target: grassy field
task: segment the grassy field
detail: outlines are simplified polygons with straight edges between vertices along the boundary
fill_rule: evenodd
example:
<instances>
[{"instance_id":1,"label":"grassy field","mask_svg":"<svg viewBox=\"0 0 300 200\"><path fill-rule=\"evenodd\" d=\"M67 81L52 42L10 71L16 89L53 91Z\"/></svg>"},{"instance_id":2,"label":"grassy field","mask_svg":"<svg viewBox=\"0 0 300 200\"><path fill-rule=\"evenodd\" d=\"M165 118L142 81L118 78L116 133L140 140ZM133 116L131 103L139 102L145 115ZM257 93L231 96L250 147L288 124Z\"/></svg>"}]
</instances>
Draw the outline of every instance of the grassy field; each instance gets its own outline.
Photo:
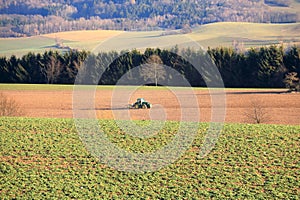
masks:
<instances>
[{"instance_id":1,"label":"grassy field","mask_svg":"<svg viewBox=\"0 0 300 200\"><path fill-rule=\"evenodd\" d=\"M300 43L300 38L299 34L300 28L300 23L290 24L267 24L245 23L239 23L227 22L225 23L217 23L200 26L194 28L192 33L183 35L162 35L164 31L134 32L112 31L101 30L95 31L76 31L56 33L39 36L35 36L27 38L5 38L0 39L0 55L10 55L14 54L18 56L25 54L29 51L38 52L43 52L50 49L56 49L55 44L55 38L58 38L67 46L78 49L83 49L91 51L95 49L100 44L100 50L119 50L130 49L138 47L142 49L148 47L161 47L161 48L179 45L187 38L196 41L205 48L209 47L228 46L232 46L232 42L235 40L244 43L245 48L264 45L277 44L284 42L286 45L292 43ZM107 40L112 38L113 40Z\"/></svg>"},{"instance_id":2,"label":"grassy field","mask_svg":"<svg viewBox=\"0 0 300 200\"><path fill-rule=\"evenodd\" d=\"M89 86L87 85L81 86L77 85L73 85L45 84L0 84L0 90L5 91L36 91L34 90L41 91L58 91L62 90L67 91L71 91L75 89L83 89L81 88L93 89L96 87L97 90L112 90L116 88L119 89L123 89L121 88L128 89L134 89L138 87L136 86L123 86L105 85L101 85L97 86L93 85ZM188 89L189 90L191 88L182 87L165 87L145 86L138 86L139 89L146 90L168 90L172 88L172 90L180 90L180 89L184 90ZM195 90L207 90L207 88L192 88Z\"/></svg>"},{"instance_id":3,"label":"grassy field","mask_svg":"<svg viewBox=\"0 0 300 200\"><path fill-rule=\"evenodd\" d=\"M115 198L128 199L204 199L208 198L269 199L298 199L300 184L299 179L300 163L299 165L300 126L258 125L227 124L213 151L206 157L202 159L196 156L202 144L203 137L208 127L205 123L200 124L198 134L192 145L181 158L171 165L156 172L132 173L116 171L101 163L86 150L79 137L72 119L4 118L0 118L0 199L22 198L29 199L64 198L87 199L111 199ZM111 120L102 120L98 122L112 142L125 149L132 152L143 152L158 148L173 138L177 126L177 122L168 122L158 134L146 140L135 138L123 133ZM141 125L148 123L140 121Z\"/></svg>"},{"instance_id":4,"label":"grassy field","mask_svg":"<svg viewBox=\"0 0 300 200\"><path fill-rule=\"evenodd\" d=\"M144 91L170 90L188 90L192 89L188 87L167 87L157 86L159 87L153 86L124 86L116 85L118 86L110 85L97 85L99 86L91 85L92 86L84 85L83 86L77 85L70 85L48 84L6 84L0 83L0 91L72 91L78 89L83 89L85 88L89 90L96 88L98 90L112 90L116 89L120 90L125 89L140 89ZM208 91L206 90L215 91L213 90L228 92L246 91L251 92L249 91L258 92L263 92L265 91L270 93L273 92L286 92L287 90L288 89L280 88L217 88L197 87L193 87L192 90L197 91Z\"/></svg>"},{"instance_id":5,"label":"grassy field","mask_svg":"<svg viewBox=\"0 0 300 200\"><path fill-rule=\"evenodd\" d=\"M74 85L63 85L45 84L0 84L0 90L18 90L22 91L31 90L66 90L72 90L74 89Z\"/></svg>"}]
</instances>

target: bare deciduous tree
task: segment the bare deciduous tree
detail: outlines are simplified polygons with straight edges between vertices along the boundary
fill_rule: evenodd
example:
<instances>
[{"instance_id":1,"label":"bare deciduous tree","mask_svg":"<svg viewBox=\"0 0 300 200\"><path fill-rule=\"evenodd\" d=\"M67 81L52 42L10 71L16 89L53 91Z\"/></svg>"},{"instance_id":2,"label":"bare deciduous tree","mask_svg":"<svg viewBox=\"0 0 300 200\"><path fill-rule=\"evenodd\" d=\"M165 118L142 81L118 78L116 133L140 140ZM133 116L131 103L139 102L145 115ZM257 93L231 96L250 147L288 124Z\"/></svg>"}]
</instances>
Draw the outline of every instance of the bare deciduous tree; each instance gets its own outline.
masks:
<instances>
[{"instance_id":1,"label":"bare deciduous tree","mask_svg":"<svg viewBox=\"0 0 300 200\"><path fill-rule=\"evenodd\" d=\"M61 71L61 65L60 61L57 60L54 56L50 56L50 60L47 66L46 73L48 83L51 84L55 83L55 82L57 79Z\"/></svg>"},{"instance_id":2,"label":"bare deciduous tree","mask_svg":"<svg viewBox=\"0 0 300 200\"><path fill-rule=\"evenodd\" d=\"M19 104L13 99L8 97L2 93L0 93L0 116L21 116L23 113Z\"/></svg>"},{"instance_id":3,"label":"bare deciduous tree","mask_svg":"<svg viewBox=\"0 0 300 200\"><path fill-rule=\"evenodd\" d=\"M166 75L166 71L163 65L163 63L161 59L158 55L151 55L143 66L140 73L141 73L141 75L144 79L147 82L151 82L155 83L155 86L157 86L159 80L165 80L167 73Z\"/></svg>"},{"instance_id":4,"label":"bare deciduous tree","mask_svg":"<svg viewBox=\"0 0 300 200\"><path fill-rule=\"evenodd\" d=\"M259 123L265 123L269 121L270 121L270 116L268 113L267 108L265 108L264 103L261 99L252 99L250 103L250 108L248 111L244 112L244 115L246 119L246 122L261 124Z\"/></svg>"}]
</instances>

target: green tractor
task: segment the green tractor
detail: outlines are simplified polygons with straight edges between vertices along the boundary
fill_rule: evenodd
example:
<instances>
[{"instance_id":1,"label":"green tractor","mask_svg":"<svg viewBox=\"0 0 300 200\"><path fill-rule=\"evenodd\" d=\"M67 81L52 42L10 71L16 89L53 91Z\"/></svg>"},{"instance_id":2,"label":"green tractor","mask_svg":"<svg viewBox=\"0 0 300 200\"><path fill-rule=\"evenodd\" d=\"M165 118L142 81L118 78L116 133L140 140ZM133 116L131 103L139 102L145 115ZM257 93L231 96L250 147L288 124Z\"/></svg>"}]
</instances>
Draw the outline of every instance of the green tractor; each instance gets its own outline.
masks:
<instances>
[{"instance_id":1,"label":"green tractor","mask_svg":"<svg viewBox=\"0 0 300 200\"><path fill-rule=\"evenodd\" d=\"M143 99L144 98L138 98L136 102L134 104L130 105L129 104L129 108L140 109L140 108L145 109L149 109L151 108L151 104Z\"/></svg>"}]
</instances>

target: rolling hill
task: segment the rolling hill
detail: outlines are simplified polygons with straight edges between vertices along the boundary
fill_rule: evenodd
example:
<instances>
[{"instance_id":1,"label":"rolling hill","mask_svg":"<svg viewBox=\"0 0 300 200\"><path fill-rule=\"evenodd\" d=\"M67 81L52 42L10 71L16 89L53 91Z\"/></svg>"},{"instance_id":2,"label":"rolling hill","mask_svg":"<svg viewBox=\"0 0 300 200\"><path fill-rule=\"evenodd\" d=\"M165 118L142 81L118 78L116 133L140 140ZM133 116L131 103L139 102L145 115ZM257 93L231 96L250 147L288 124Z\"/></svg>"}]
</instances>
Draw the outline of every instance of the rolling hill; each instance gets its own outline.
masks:
<instances>
[{"instance_id":1,"label":"rolling hill","mask_svg":"<svg viewBox=\"0 0 300 200\"><path fill-rule=\"evenodd\" d=\"M201 46L205 48L209 47L228 46L236 45L240 48L246 48L274 44L294 45L300 43L300 23L284 24L263 24L253 23L223 22L204 25L195 27L190 34L182 34L178 31L118 31L104 30L78 31L62 32L29 37L15 38L0 38L0 55L3 56L15 55L20 56L29 52L43 52L51 49L61 51L66 51L70 48L75 49L92 51L96 49L106 51L117 50L117 51L134 49L135 48L159 47L164 48L172 47L188 40L196 41Z\"/></svg>"}]
</instances>

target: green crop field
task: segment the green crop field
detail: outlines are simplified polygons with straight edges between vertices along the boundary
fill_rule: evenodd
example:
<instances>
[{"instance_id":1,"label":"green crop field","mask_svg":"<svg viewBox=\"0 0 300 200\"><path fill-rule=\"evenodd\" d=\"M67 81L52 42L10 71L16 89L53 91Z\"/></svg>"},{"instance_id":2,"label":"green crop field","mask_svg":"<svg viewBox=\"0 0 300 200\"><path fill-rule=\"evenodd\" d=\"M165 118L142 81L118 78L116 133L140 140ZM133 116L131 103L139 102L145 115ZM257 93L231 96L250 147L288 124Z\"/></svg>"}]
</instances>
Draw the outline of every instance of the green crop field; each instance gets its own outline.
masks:
<instances>
[{"instance_id":1,"label":"green crop field","mask_svg":"<svg viewBox=\"0 0 300 200\"><path fill-rule=\"evenodd\" d=\"M21 56L29 52L43 52L50 49L62 51L62 49L57 49L55 45L56 43L56 38L59 38L65 46L77 49L92 51L100 44L100 49L108 51L113 50L119 51L124 50L130 50L134 48L143 49L149 47L169 48L171 46L180 45L184 42L191 40L195 41L204 48L210 47L227 46L232 46L233 40L244 44L244 48L254 47L258 46L284 43L285 45L300 44L300 38L299 34L300 28L300 23L288 24L266 24L250 23L228 22L218 23L209 24L193 28L193 32L188 34L183 34L168 35L168 31L150 31L138 32L108 31L103 30L95 31L75 31L49 34L40 36L35 36L27 38L0 38L0 56L9 56L13 54Z\"/></svg>"},{"instance_id":2,"label":"green crop field","mask_svg":"<svg viewBox=\"0 0 300 200\"><path fill-rule=\"evenodd\" d=\"M208 124L200 123L198 134L189 150L174 163L155 172L133 173L117 171L101 163L86 150L78 135L72 119L7 118L3 117L0 121L0 199L51 199L55 198L60 199L70 198L79 199L202 199L210 198L267 199L299 199L300 190L300 165L299 161L300 131L300 126L258 125L236 124L226 124L222 133L215 147L209 155L203 158L197 156ZM147 139L136 138L126 134L120 130L113 121L100 119L99 123L111 141L120 147L132 152L144 152L159 148L173 138L179 122L167 122L162 130L156 135ZM138 124L143 125L148 121L139 121Z\"/></svg>"}]
</instances>

